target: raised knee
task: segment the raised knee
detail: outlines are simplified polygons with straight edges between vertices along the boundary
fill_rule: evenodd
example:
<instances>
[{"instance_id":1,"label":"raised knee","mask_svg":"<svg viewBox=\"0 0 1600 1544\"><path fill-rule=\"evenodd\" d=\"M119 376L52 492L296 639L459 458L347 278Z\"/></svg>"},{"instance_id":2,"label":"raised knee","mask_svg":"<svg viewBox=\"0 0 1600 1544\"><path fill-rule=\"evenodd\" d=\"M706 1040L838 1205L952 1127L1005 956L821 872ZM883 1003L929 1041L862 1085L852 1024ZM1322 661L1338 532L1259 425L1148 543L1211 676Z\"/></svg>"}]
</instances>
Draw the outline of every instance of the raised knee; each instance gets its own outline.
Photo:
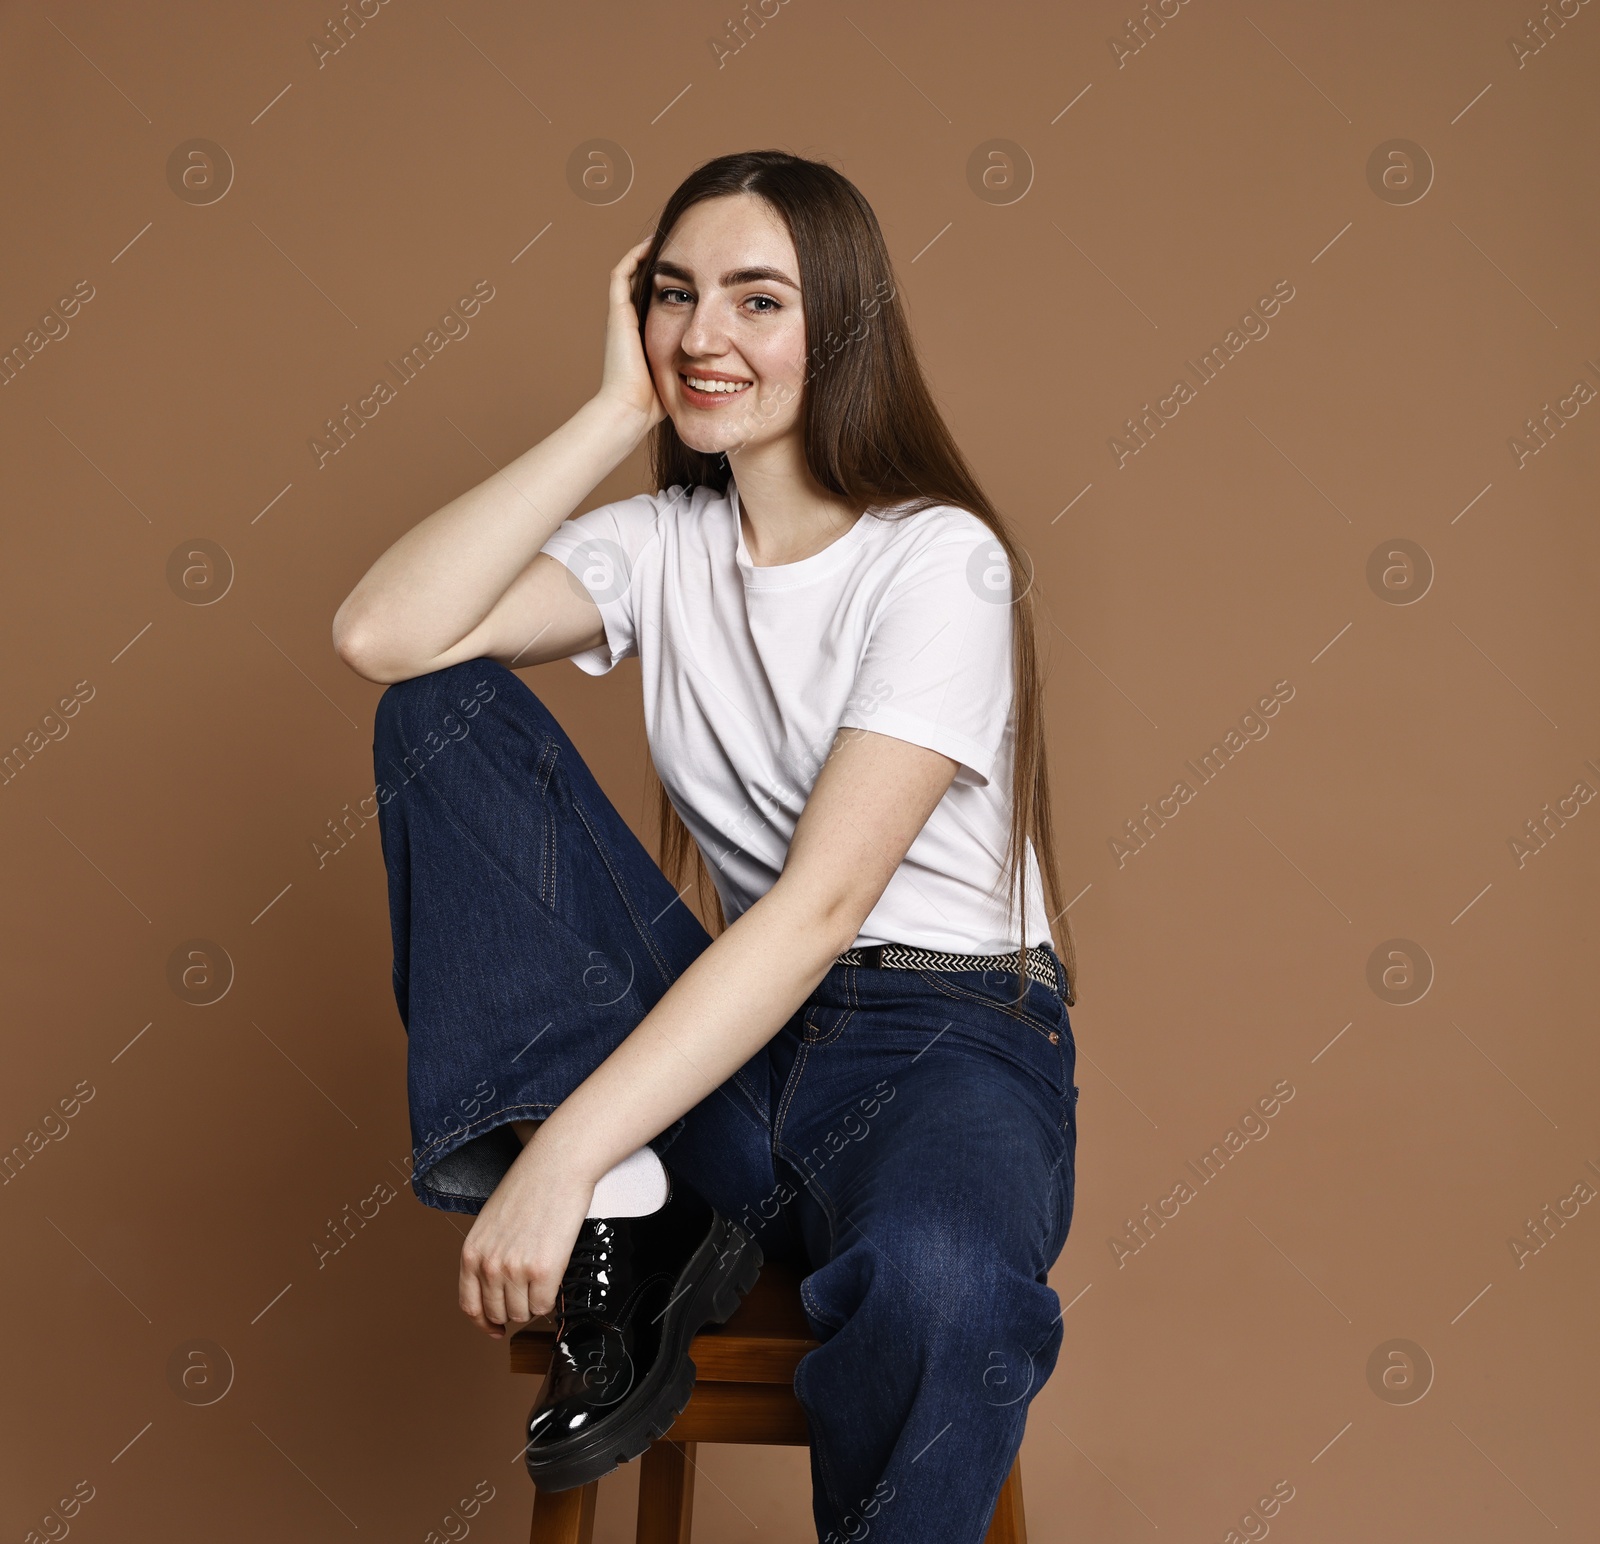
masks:
<instances>
[{"instance_id":1,"label":"raised knee","mask_svg":"<svg viewBox=\"0 0 1600 1544\"><path fill-rule=\"evenodd\" d=\"M382 693L375 711L375 735L403 739L431 734L446 738L461 738L467 724L504 691L510 672L491 658L477 658L393 683Z\"/></svg>"}]
</instances>

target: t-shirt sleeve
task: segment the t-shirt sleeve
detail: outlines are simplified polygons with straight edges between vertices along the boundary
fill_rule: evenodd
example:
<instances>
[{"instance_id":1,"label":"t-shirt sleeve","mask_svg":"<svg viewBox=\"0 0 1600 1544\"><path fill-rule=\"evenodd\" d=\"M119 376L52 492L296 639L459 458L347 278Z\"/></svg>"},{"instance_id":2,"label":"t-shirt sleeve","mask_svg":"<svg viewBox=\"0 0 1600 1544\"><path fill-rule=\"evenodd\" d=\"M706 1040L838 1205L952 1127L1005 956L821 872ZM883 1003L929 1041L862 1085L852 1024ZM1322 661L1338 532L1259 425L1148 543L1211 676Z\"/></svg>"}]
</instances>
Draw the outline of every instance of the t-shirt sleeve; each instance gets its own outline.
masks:
<instances>
[{"instance_id":1,"label":"t-shirt sleeve","mask_svg":"<svg viewBox=\"0 0 1600 1544\"><path fill-rule=\"evenodd\" d=\"M621 659L637 653L637 579L645 553L659 538L658 523L685 496L685 489L675 487L652 494L642 494L598 507L561 523L540 550L560 560L599 608L605 633L605 643L571 656L573 663L590 675L607 674Z\"/></svg>"},{"instance_id":2,"label":"t-shirt sleeve","mask_svg":"<svg viewBox=\"0 0 1600 1544\"><path fill-rule=\"evenodd\" d=\"M858 727L903 739L951 757L968 771L963 781L987 784L1001 752L1013 698L1011 578L1004 550L975 518L936 538L903 559L874 619L840 727Z\"/></svg>"}]
</instances>

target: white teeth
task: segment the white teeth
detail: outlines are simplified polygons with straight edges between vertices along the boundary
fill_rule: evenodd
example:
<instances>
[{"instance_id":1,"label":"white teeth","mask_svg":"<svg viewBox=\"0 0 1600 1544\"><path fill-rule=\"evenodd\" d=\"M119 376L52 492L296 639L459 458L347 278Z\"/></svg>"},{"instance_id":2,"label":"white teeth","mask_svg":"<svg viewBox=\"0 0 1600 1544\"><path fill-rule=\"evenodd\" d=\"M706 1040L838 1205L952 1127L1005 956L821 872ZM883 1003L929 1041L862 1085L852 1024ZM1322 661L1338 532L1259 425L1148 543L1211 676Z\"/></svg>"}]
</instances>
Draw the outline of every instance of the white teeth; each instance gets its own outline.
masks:
<instances>
[{"instance_id":1,"label":"white teeth","mask_svg":"<svg viewBox=\"0 0 1600 1544\"><path fill-rule=\"evenodd\" d=\"M720 381L704 381L691 377L685 377L688 384L693 388L702 392L713 393L731 394L746 389L750 383L736 383Z\"/></svg>"}]
</instances>

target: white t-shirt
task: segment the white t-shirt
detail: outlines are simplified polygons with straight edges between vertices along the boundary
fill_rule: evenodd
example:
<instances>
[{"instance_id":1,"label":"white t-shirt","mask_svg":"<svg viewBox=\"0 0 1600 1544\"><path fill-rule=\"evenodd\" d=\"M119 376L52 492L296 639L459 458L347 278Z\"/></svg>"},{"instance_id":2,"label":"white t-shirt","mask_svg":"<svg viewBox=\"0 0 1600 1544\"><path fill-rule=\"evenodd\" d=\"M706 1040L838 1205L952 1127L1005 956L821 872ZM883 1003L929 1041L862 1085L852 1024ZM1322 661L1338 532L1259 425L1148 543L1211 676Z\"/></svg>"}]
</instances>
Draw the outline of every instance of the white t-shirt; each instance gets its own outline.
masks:
<instances>
[{"instance_id":1,"label":"white t-shirt","mask_svg":"<svg viewBox=\"0 0 1600 1544\"><path fill-rule=\"evenodd\" d=\"M782 869L792 834L839 726L860 727L933 749L959 762L954 782L921 830L855 939L855 944L900 943L962 953L1003 953L1019 942L1006 925L1001 866L1008 831L1013 743L1010 578L1003 551L982 521L968 511L943 505L897 519L865 514L824 550L794 563L756 567L746 549L734 483L727 490L676 487L607 504L564 522L541 548L565 563L602 611L606 642L572 658L587 674L602 675L630 654L641 658L646 733L658 776L703 854L730 924L771 887ZM1036 856L1029 843L1026 936L1029 944L1051 941Z\"/></svg>"}]
</instances>

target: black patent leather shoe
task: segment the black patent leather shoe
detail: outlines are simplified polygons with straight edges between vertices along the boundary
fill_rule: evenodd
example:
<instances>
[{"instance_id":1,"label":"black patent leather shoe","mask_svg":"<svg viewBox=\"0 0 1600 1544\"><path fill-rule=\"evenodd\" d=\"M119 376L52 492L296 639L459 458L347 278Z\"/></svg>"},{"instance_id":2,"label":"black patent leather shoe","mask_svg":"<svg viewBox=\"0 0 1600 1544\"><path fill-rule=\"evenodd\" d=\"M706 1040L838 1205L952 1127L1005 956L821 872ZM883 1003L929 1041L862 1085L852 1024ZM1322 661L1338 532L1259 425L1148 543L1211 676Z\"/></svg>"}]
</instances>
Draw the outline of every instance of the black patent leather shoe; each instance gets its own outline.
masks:
<instances>
[{"instance_id":1,"label":"black patent leather shoe","mask_svg":"<svg viewBox=\"0 0 1600 1544\"><path fill-rule=\"evenodd\" d=\"M529 1417L524 1461L540 1490L564 1490L596 1480L639 1455L668 1430L691 1396L696 1375L688 1346L706 1322L726 1322L759 1276L763 1254L754 1240L679 1180L670 1179L669 1201L657 1212L641 1217L585 1220L576 1241L556 1307L557 1327L550 1368Z\"/></svg>"}]
</instances>

